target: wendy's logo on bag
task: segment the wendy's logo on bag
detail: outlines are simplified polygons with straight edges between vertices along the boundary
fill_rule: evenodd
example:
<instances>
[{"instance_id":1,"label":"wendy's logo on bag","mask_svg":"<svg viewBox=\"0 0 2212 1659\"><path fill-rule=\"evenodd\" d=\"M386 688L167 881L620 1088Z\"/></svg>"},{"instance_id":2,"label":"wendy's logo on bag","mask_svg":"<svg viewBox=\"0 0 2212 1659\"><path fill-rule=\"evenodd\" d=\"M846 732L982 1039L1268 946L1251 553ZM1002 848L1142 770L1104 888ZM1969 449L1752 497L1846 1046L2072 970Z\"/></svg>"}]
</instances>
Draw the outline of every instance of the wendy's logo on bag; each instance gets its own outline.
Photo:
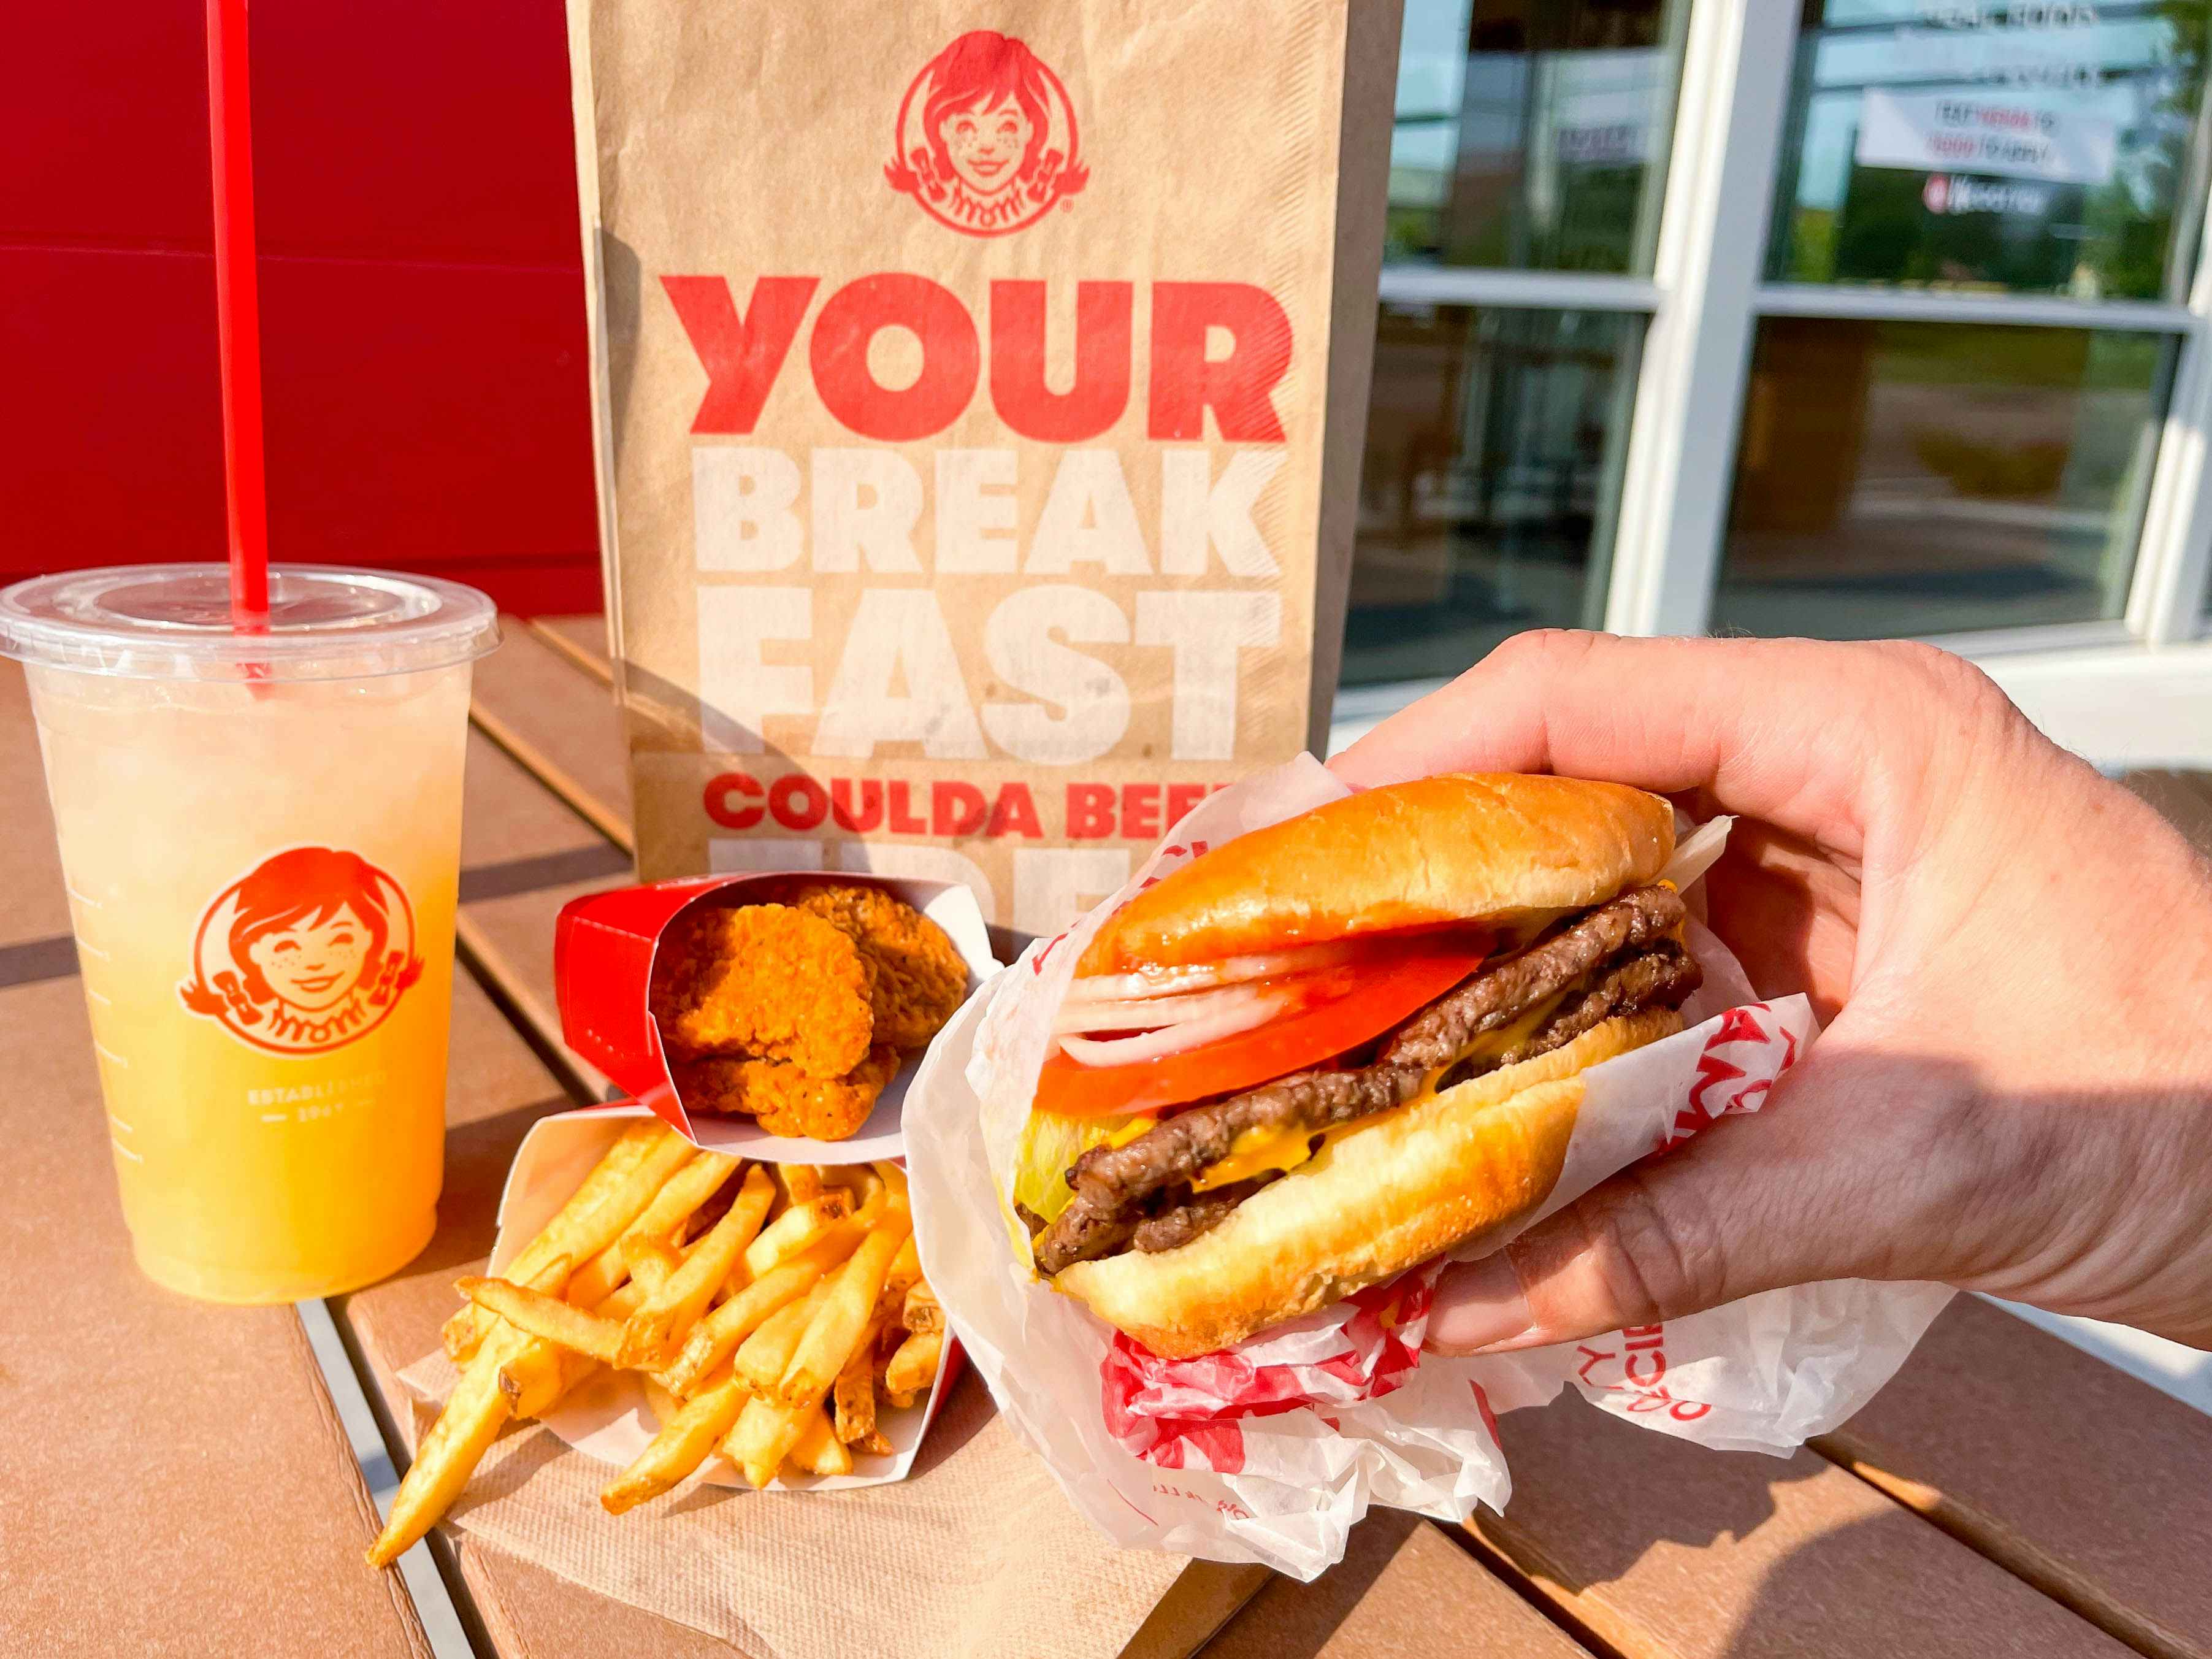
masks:
<instances>
[{"instance_id":1,"label":"wendy's logo on bag","mask_svg":"<svg viewBox=\"0 0 2212 1659\"><path fill-rule=\"evenodd\" d=\"M895 157L884 171L892 189L912 197L933 218L954 229L980 237L1003 234L1027 226L1086 185L1089 170L1081 163L1075 114L1063 82L1023 41L991 31L975 30L957 37L925 66L906 90L897 114Z\"/></svg>"},{"instance_id":2,"label":"wendy's logo on bag","mask_svg":"<svg viewBox=\"0 0 2212 1659\"><path fill-rule=\"evenodd\" d=\"M179 997L191 1012L217 1021L238 1040L279 1054L312 1054L343 1047L377 1027L422 973L410 902L393 877L355 853L322 847L302 847L276 854L219 893L204 912L193 944L192 977L179 985Z\"/></svg>"}]
</instances>

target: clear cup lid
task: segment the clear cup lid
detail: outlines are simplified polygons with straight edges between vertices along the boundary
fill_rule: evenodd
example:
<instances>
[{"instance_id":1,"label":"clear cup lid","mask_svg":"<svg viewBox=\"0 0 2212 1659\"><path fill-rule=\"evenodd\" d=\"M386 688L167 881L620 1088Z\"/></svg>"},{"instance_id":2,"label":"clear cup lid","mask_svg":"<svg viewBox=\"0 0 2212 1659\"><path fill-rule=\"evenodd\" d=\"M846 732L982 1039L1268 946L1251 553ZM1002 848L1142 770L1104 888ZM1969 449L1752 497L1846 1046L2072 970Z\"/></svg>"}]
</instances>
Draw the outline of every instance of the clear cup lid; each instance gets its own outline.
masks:
<instances>
[{"instance_id":1,"label":"clear cup lid","mask_svg":"<svg viewBox=\"0 0 2212 1659\"><path fill-rule=\"evenodd\" d=\"M39 665L132 678L289 681L359 678L440 668L471 660L495 647L499 635L494 605L484 593L466 586L432 578L333 567L279 564L270 570L270 613L266 632L240 633L232 626L227 566L211 563L129 565L56 574L18 583L0 591L0 654Z\"/></svg>"}]
</instances>

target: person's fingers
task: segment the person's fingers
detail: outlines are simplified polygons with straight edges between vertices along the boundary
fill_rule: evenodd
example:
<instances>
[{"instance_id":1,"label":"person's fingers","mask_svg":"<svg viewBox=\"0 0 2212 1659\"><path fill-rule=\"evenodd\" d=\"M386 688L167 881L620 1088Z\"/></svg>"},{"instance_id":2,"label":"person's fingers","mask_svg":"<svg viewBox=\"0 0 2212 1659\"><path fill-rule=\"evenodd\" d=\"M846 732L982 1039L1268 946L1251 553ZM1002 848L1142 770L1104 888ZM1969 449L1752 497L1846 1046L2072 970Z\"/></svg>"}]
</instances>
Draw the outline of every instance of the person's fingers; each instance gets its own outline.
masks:
<instances>
[{"instance_id":1,"label":"person's fingers","mask_svg":"<svg viewBox=\"0 0 2212 1659\"><path fill-rule=\"evenodd\" d=\"M1802 992L1810 995L1821 1021L1833 1021L1849 993L1856 967L1861 896L1859 883L1847 869L1754 819L1741 818L1731 832L1728 849L1702 884L1708 926L1727 944L1761 996L1774 997Z\"/></svg>"},{"instance_id":2,"label":"person's fingers","mask_svg":"<svg viewBox=\"0 0 2212 1659\"><path fill-rule=\"evenodd\" d=\"M1930 703L1975 696L1975 671L1934 649L1903 645L1841 647L1814 641L1627 638L1566 631L1537 631L1510 638L1455 681L1388 719L1330 763L1341 778L1361 788L1454 769L1548 772L1625 782L1666 794L1704 790L1726 809L1764 819L1848 857L1859 854L1872 791L1922 769Z\"/></svg>"},{"instance_id":3,"label":"person's fingers","mask_svg":"<svg viewBox=\"0 0 2212 1659\"><path fill-rule=\"evenodd\" d=\"M1546 1346L1680 1317L1765 1290L1832 1278L1945 1278L1963 1241L1954 1219L1986 1182L1970 1145L1945 1143L1945 1079L1926 1076L1918 1095L1876 1098L1898 1079L1892 1067L1857 1067L1848 1055L1814 1052L1792 1073L1765 1112L1723 1120L1684 1147L1618 1175L1488 1258L1449 1270L1440 1285L1427 1333L1427 1346L1449 1355Z\"/></svg>"}]
</instances>

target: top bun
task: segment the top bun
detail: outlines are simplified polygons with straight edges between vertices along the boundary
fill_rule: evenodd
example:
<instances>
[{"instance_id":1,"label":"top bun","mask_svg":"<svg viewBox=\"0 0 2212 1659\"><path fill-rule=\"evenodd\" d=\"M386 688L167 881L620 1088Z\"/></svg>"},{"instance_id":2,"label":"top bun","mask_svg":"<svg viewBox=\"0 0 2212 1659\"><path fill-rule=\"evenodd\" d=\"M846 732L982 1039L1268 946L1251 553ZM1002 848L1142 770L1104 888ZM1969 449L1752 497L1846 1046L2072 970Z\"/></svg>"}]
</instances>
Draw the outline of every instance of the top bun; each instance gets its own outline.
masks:
<instances>
[{"instance_id":1,"label":"top bun","mask_svg":"<svg viewBox=\"0 0 2212 1659\"><path fill-rule=\"evenodd\" d=\"M1237 838L1198 858L1130 900L1093 938L1077 965L1080 975L1194 964L1350 937L1465 921L1509 928L1543 914L1585 908L1656 877L1674 853L1674 810L1665 799L1623 785L1542 775L1494 774L1437 776L1366 791Z\"/></svg>"}]
</instances>

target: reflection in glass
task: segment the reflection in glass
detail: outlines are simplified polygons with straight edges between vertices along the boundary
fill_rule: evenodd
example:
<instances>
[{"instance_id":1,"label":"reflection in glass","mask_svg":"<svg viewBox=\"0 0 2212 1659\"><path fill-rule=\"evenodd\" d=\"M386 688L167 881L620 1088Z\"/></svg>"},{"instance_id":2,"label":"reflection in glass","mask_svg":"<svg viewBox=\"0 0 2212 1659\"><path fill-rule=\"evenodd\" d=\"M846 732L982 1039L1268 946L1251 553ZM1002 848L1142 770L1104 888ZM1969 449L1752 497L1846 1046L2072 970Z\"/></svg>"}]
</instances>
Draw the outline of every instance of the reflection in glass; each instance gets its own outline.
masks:
<instances>
[{"instance_id":1,"label":"reflection in glass","mask_svg":"<svg viewBox=\"0 0 2212 1659\"><path fill-rule=\"evenodd\" d=\"M1619 272L1649 270L1671 137L1686 0L1407 0L1393 141L1387 258L1476 266Z\"/></svg>"},{"instance_id":2,"label":"reflection in glass","mask_svg":"<svg viewBox=\"0 0 2212 1659\"><path fill-rule=\"evenodd\" d=\"M1530 626L1594 625L1602 617L1604 580L1644 319L1608 313L1384 306L1379 321L1342 677L1347 685L1441 676L1462 670L1505 636Z\"/></svg>"},{"instance_id":3,"label":"reflection in glass","mask_svg":"<svg viewBox=\"0 0 2212 1659\"><path fill-rule=\"evenodd\" d=\"M1731 520L1712 623L1758 634L1848 638L1908 636L2118 617L2124 609L2157 430L2166 408L2176 344L2169 337L2078 330L1776 318L1760 324L1746 401Z\"/></svg>"},{"instance_id":4,"label":"reflection in glass","mask_svg":"<svg viewBox=\"0 0 2212 1659\"><path fill-rule=\"evenodd\" d=\"M2074 295L2183 299L2190 277L2205 191L2203 118L2210 0L1805 0L1768 267L1771 279L1984 287Z\"/></svg>"}]
</instances>

